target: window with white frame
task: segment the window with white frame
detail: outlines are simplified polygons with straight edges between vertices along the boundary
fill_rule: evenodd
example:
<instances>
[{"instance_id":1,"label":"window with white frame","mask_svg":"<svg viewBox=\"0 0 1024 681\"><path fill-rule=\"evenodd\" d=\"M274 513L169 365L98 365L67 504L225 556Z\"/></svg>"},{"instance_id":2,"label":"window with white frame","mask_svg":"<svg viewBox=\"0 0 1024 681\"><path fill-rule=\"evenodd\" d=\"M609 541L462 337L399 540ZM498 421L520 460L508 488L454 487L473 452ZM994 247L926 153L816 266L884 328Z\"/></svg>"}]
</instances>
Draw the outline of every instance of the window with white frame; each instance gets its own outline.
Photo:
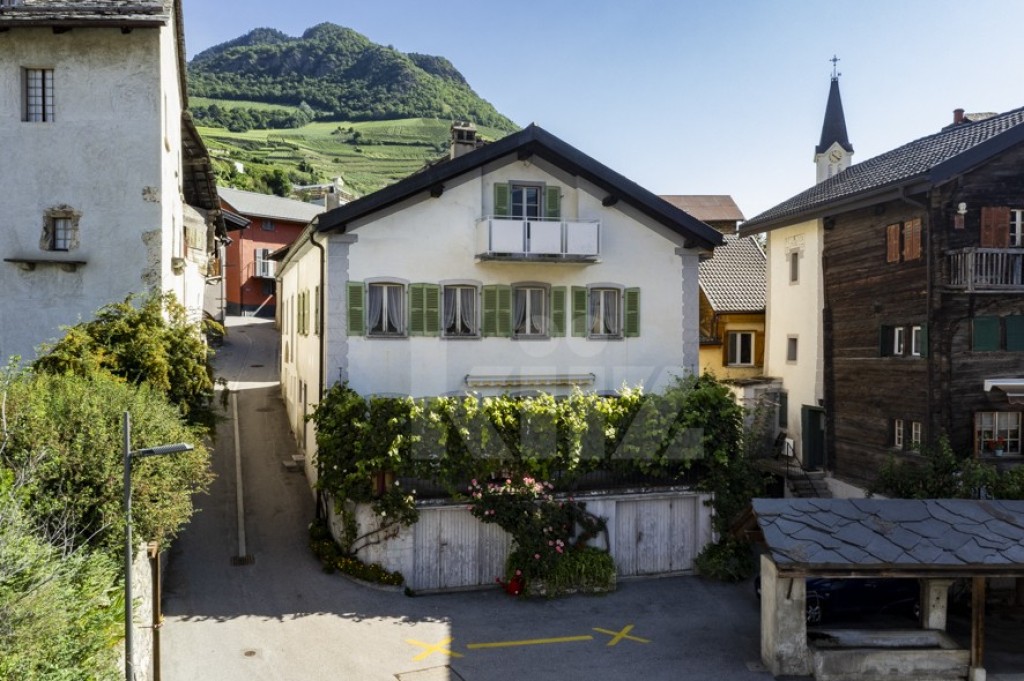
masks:
<instances>
[{"instance_id":1,"label":"window with white frame","mask_svg":"<svg viewBox=\"0 0 1024 681\"><path fill-rule=\"evenodd\" d=\"M547 291L544 287L520 286L513 289L513 329L515 337L542 337L547 335Z\"/></svg>"},{"instance_id":2,"label":"window with white frame","mask_svg":"<svg viewBox=\"0 0 1024 681\"><path fill-rule=\"evenodd\" d=\"M270 278L275 276L276 268L276 263L269 259L270 249L255 249L254 254L254 277Z\"/></svg>"},{"instance_id":3,"label":"window with white frame","mask_svg":"<svg viewBox=\"0 0 1024 681\"><path fill-rule=\"evenodd\" d=\"M975 440L978 451L982 453L992 453L1001 452L1017 454L1021 454L1021 412L975 412Z\"/></svg>"},{"instance_id":4,"label":"window with white frame","mask_svg":"<svg viewBox=\"0 0 1024 681\"><path fill-rule=\"evenodd\" d=\"M405 288L403 284L387 283L369 283L367 287L367 318L368 335L375 336L403 336L405 332Z\"/></svg>"},{"instance_id":5,"label":"window with white frame","mask_svg":"<svg viewBox=\"0 0 1024 681\"><path fill-rule=\"evenodd\" d=\"M23 120L27 122L49 122L55 120L54 97L53 69L37 68L27 68L23 70L24 92L24 103Z\"/></svg>"},{"instance_id":6,"label":"window with white frame","mask_svg":"<svg viewBox=\"0 0 1024 681\"><path fill-rule=\"evenodd\" d=\"M538 185L511 184L511 215L517 217L528 218L538 218L542 215L541 208L543 193L543 188Z\"/></svg>"},{"instance_id":7,"label":"window with white frame","mask_svg":"<svg viewBox=\"0 0 1024 681\"><path fill-rule=\"evenodd\" d=\"M894 447L902 449L904 445L904 419L893 419L893 441L892 443Z\"/></svg>"},{"instance_id":8,"label":"window with white frame","mask_svg":"<svg viewBox=\"0 0 1024 681\"><path fill-rule=\"evenodd\" d=\"M590 288L589 293L588 320L589 336L594 337L622 337L621 294L621 290L612 288Z\"/></svg>"},{"instance_id":9,"label":"window with white frame","mask_svg":"<svg viewBox=\"0 0 1024 681\"><path fill-rule=\"evenodd\" d=\"M920 357L922 354L922 327L919 325L915 325L911 327L911 341L910 352L911 356Z\"/></svg>"},{"instance_id":10,"label":"window with white frame","mask_svg":"<svg viewBox=\"0 0 1024 681\"><path fill-rule=\"evenodd\" d=\"M902 356L905 351L905 327L898 326L892 328L893 334L893 338L892 351L895 356Z\"/></svg>"},{"instance_id":11,"label":"window with white frame","mask_svg":"<svg viewBox=\"0 0 1024 681\"><path fill-rule=\"evenodd\" d=\"M1018 248L1024 247L1024 209L1010 209L1010 216L1009 246Z\"/></svg>"},{"instance_id":12,"label":"window with white frame","mask_svg":"<svg viewBox=\"0 0 1024 681\"><path fill-rule=\"evenodd\" d=\"M922 423L917 421L912 421L911 426L911 446L920 446L922 439Z\"/></svg>"},{"instance_id":13,"label":"window with white frame","mask_svg":"<svg viewBox=\"0 0 1024 681\"><path fill-rule=\"evenodd\" d=\"M443 289L442 311L444 336L449 337L475 337L479 335L478 312L478 295L476 286L460 285L445 285Z\"/></svg>"},{"instance_id":14,"label":"window with white frame","mask_svg":"<svg viewBox=\"0 0 1024 681\"><path fill-rule=\"evenodd\" d=\"M754 332L729 332L727 335L728 348L727 353L727 364L731 366L752 366L754 363Z\"/></svg>"}]
</instances>

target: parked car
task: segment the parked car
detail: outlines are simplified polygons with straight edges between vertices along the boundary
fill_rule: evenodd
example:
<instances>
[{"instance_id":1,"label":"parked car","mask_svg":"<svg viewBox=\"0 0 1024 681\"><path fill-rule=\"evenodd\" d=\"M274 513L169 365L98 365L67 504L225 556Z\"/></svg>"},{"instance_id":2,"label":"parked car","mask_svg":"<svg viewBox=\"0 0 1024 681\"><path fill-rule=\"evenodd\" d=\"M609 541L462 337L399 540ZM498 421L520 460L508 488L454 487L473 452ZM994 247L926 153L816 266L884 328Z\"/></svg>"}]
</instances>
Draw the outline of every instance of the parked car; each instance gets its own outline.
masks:
<instances>
[{"instance_id":1,"label":"parked car","mask_svg":"<svg viewBox=\"0 0 1024 681\"><path fill-rule=\"evenodd\" d=\"M917 619L920 615L920 585L918 579L880 578L806 578L806 615L808 624L816 624L830 620L878 614L891 614ZM760 575L755 580L755 589L760 600Z\"/></svg>"}]
</instances>

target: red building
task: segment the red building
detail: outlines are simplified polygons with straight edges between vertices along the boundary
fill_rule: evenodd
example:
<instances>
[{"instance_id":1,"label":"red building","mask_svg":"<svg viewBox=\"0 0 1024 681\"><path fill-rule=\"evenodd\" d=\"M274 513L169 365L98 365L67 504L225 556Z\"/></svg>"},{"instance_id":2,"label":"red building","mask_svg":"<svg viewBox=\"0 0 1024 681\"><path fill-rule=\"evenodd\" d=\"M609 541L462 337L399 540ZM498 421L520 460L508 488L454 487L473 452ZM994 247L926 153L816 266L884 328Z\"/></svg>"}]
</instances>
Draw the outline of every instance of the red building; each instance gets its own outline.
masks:
<instances>
[{"instance_id":1,"label":"red building","mask_svg":"<svg viewBox=\"0 0 1024 681\"><path fill-rule=\"evenodd\" d=\"M229 188L218 187L222 208L249 220L249 226L231 233L232 241L228 246L225 261L223 307L227 315L274 317L276 304L275 297L275 283L276 263L267 257L272 253L291 244L314 217L323 212L324 207L291 199Z\"/></svg>"}]
</instances>

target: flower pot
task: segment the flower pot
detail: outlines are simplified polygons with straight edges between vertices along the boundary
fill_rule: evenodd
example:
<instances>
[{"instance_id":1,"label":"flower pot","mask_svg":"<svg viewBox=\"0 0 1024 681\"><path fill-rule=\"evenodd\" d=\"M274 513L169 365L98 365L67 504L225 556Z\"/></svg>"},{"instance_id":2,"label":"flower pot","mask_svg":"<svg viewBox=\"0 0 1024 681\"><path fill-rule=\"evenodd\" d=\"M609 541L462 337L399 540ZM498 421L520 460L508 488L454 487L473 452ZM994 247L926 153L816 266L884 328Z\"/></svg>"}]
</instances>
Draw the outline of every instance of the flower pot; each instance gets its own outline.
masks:
<instances>
[{"instance_id":1,"label":"flower pot","mask_svg":"<svg viewBox=\"0 0 1024 681\"><path fill-rule=\"evenodd\" d=\"M1004 452L1004 449L1000 448L996 448L994 451L994 455L997 457L1002 457Z\"/></svg>"}]
</instances>

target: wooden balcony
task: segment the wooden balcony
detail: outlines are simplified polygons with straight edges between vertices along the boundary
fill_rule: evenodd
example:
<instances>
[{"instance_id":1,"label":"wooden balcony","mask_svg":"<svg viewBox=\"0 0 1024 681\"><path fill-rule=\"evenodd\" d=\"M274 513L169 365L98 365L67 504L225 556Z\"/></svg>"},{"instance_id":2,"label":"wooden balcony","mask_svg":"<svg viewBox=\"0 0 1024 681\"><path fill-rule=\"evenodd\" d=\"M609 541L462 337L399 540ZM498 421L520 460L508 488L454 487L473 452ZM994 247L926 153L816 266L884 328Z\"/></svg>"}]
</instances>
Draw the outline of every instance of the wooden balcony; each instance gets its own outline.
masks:
<instances>
[{"instance_id":1,"label":"wooden balcony","mask_svg":"<svg viewBox=\"0 0 1024 681\"><path fill-rule=\"evenodd\" d=\"M1024 292L1024 278L1022 278L1022 265L1024 265L1024 248L966 248L947 252L948 276L947 288L969 292Z\"/></svg>"},{"instance_id":2,"label":"wooden balcony","mask_svg":"<svg viewBox=\"0 0 1024 681\"><path fill-rule=\"evenodd\" d=\"M477 257L481 260L590 263L596 262L600 254L601 225L599 220L552 220L485 217L477 222Z\"/></svg>"}]
</instances>

